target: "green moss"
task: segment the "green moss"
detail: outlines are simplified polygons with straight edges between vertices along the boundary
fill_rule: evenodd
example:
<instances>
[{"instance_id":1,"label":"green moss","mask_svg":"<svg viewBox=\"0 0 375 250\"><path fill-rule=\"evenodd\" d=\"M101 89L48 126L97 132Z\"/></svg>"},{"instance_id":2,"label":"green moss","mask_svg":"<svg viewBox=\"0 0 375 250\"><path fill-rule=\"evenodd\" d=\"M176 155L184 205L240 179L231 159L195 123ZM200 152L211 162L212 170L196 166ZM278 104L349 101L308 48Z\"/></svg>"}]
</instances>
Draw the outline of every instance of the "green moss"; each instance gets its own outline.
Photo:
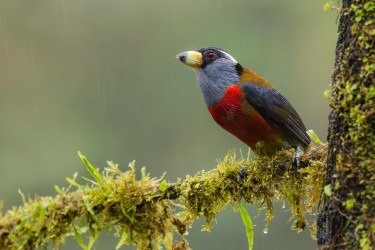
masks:
<instances>
[{"instance_id":1,"label":"green moss","mask_svg":"<svg viewBox=\"0 0 375 250\"><path fill-rule=\"evenodd\" d=\"M369 208L367 204L371 204L375 199L375 90L374 82L375 58L374 40L375 26L373 19L375 15L375 5L373 1L354 0L352 6L343 13L350 19L350 44L345 47L337 47L340 52L339 63L336 67L334 78L335 83L332 90L332 107L338 111L344 120L346 133L342 136L342 142L348 142L342 144L340 149L336 149L337 156L336 160L337 172L334 176L335 189L332 198L340 200L345 208L344 215L350 219L350 225L363 225L350 231L353 235L347 234L345 245L353 249L359 246L363 249L370 249L369 246L374 243L371 227L375 213L373 206ZM355 243L352 238L359 239L359 244ZM351 183L356 182L356 188L352 188Z\"/></svg>"},{"instance_id":2,"label":"green moss","mask_svg":"<svg viewBox=\"0 0 375 250\"><path fill-rule=\"evenodd\" d=\"M80 155L92 179L85 178L86 184L78 184L76 175L66 180L70 185L66 188L55 187L58 193L55 197L39 197L27 200L23 195L24 202L23 206L7 211L0 219L0 249L31 249L43 247L51 241L57 246L61 245L69 235L73 235L82 249L91 249L103 230L113 231L120 239L117 247L131 243L139 249L156 248L163 245L168 249L188 249L188 243L184 237L187 228L191 227L194 221L202 215L207 219L203 229L209 231L217 213L230 204L237 210L242 198L251 205L258 205L260 209L266 209L266 228L274 215L273 205L275 201L289 204L291 217L294 221L293 228L301 231L307 223L305 214L315 214L321 195L324 176L323 171L326 154L326 145L317 147L313 146L301 160L306 167L297 171L292 166L293 150L283 151L272 157L247 160L242 157L237 159L233 150L212 171L202 172L175 183L168 183L161 178L151 178L143 167L140 178L136 178L134 162L129 165L130 170L124 172L110 161L104 171L100 171L89 163L84 156ZM172 242L175 233L182 235L181 242ZM172 200L178 198L177 202Z\"/></svg>"}]
</instances>

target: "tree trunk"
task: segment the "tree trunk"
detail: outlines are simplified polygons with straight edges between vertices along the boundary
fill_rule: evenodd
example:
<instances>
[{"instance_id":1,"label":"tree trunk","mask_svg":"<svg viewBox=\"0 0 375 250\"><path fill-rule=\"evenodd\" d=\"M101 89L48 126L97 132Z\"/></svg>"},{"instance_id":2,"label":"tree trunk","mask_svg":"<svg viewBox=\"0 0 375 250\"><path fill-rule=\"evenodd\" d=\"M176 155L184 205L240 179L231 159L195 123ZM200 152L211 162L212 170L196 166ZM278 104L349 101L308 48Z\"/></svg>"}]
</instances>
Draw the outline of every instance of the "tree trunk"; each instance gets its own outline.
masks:
<instances>
[{"instance_id":1,"label":"tree trunk","mask_svg":"<svg viewBox=\"0 0 375 250\"><path fill-rule=\"evenodd\" d=\"M326 171L325 195L321 211L317 220L318 231L317 233L319 249L375 249L375 99L374 69L375 65L374 40L375 30L375 4L373 0L344 0L340 10L338 43L337 41L335 66L332 78L331 101L332 110L329 117L329 129L328 140L329 144Z\"/></svg>"}]
</instances>

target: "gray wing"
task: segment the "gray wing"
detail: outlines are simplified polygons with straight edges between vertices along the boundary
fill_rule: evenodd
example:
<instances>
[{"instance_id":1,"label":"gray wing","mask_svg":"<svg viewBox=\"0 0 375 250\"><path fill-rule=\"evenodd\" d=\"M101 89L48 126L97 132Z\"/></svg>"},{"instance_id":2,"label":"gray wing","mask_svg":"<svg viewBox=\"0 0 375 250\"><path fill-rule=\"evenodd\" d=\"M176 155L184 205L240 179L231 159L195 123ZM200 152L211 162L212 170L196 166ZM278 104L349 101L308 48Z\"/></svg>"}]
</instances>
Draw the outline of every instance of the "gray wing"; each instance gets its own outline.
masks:
<instances>
[{"instance_id":1,"label":"gray wing","mask_svg":"<svg viewBox=\"0 0 375 250\"><path fill-rule=\"evenodd\" d=\"M305 125L296 111L286 98L280 93L276 89L272 89L258 86L250 83L246 83L241 86L246 95L246 100L270 125L279 129L284 132L287 140L292 147L302 146L305 147L309 145L311 141L310 137L307 135Z\"/></svg>"}]
</instances>

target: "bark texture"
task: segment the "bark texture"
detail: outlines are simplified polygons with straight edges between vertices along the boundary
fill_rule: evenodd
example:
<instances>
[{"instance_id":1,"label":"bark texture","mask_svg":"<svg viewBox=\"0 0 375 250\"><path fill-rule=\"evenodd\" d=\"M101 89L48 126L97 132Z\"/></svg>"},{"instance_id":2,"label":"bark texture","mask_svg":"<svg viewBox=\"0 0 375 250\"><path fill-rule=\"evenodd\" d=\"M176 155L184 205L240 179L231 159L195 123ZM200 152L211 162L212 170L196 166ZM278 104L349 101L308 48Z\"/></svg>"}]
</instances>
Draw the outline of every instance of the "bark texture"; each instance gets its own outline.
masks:
<instances>
[{"instance_id":1,"label":"bark texture","mask_svg":"<svg viewBox=\"0 0 375 250\"><path fill-rule=\"evenodd\" d=\"M324 189L325 193L322 209L317 221L318 230L317 234L319 249L375 249L375 114L375 89L374 78L375 58L374 54L375 14L375 4L373 0L343 0L340 12L335 65L332 79L331 102L332 110L329 117L328 154L326 169L326 185Z\"/></svg>"}]
</instances>

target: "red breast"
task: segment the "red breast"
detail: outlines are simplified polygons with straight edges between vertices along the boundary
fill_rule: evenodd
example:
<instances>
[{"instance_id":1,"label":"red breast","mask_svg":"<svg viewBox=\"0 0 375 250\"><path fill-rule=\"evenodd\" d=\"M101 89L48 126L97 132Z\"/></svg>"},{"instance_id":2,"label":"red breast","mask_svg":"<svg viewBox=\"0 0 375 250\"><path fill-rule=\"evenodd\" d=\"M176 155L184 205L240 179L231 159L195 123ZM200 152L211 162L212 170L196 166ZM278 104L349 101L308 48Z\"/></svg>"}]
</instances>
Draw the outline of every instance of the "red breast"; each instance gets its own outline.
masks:
<instances>
[{"instance_id":1,"label":"red breast","mask_svg":"<svg viewBox=\"0 0 375 250\"><path fill-rule=\"evenodd\" d=\"M239 85L235 84L228 87L220 101L215 105L208 108L214 120L222 127L245 143L254 150L257 142L264 141L267 147L266 151L275 151L282 147L283 142L281 134L281 131L271 127L264 119L245 99L244 94Z\"/></svg>"}]
</instances>

